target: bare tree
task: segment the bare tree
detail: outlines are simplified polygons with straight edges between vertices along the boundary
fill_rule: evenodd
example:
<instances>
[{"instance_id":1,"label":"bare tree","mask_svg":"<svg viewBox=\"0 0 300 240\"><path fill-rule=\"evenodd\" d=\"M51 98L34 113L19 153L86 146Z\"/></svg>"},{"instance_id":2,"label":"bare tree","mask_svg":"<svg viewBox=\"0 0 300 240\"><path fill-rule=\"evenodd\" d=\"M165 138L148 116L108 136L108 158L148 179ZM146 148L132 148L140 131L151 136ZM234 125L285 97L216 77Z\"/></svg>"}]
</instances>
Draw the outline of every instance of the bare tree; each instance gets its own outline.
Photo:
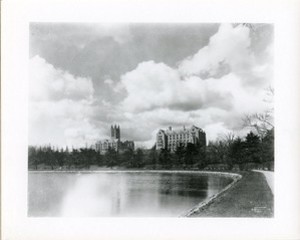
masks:
<instances>
[{"instance_id":1,"label":"bare tree","mask_svg":"<svg viewBox=\"0 0 300 240\"><path fill-rule=\"evenodd\" d=\"M254 130L261 136L265 136L268 130L272 129L274 127L273 122L273 117L269 112L265 112L263 113L258 113L250 114L246 114L243 119L243 126L246 127L250 128Z\"/></svg>"},{"instance_id":2,"label":"bare tree","mask_svg":"<svg viewBox=\"0 0 300 240\"><path fill-rule=\"evenodd\" d=\"M269 130L275 127L273 122L274 120L273 116L274 108L273 106L268 109L262 113L245 114L244 118L242 119L244 128L252 128L250 129L257 131L255 132L261 136L261 137L265 136L268 131ZM273 105L274 92L274 88L270 85L269 87L265 89L267 98L264 101Z\"/></svg>"},{"instance_id":3,"label":"bare tree","mask_svg":"<svg viewBox=\"0 0 300 240\"><path fill-rule=\"evenodd\" d=\"M223 141L226 145L230 146L234 141L236 138L236 136L234 132L229 132L227 133L222 135L221 137L221 141Z\"/></svg>"}]
</instances>

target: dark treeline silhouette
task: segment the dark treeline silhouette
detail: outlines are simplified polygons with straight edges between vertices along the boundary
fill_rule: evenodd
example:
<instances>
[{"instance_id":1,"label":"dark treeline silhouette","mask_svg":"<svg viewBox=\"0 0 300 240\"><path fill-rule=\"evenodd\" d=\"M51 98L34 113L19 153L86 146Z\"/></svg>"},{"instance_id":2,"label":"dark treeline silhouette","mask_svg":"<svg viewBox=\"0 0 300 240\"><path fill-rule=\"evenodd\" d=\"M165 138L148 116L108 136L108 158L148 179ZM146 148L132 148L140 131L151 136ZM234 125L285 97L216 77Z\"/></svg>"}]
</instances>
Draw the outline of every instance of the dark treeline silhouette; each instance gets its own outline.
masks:
<instances>
[{"instance_id":1,"label":"dark treeline silhouette","mask_svg":"<svg viewBox=\"0 0 300 240\"><path fill-rule=\"evenodd\" d=\"M30 146L28 154L28 167L32 170L44 169L59 170L66 170L89 169L92 167L123 168L130 168L134 169L138 168L149 169L197 169L242 170L254 168L265 168L272 169L274 162L274 128L266 132L263 136L257 135L252 132L248 133L244 139L232 136L213 142L209 142L208 146L204 146L200 147L190 143L188 143L186 147L181 143L173 153L166 149L156 150L155 146L150 149L143 149L139 148L135 150L129 149L120 153L111 148L103 155L91 148L69 149L60 149L49 146L40 147Z\"/></svg>"},{"instance_id":2,"label":"dark treeline silhouette","mask_svg":"<svg viewBox=\"0 0 300 240\"><path fill-rule=\"evenodd\" d=\"M244 170L256 168L262 168L270 170L273 170L274 166L274 128L266 131L266 133L262 136L255 134L252 132L248 133L244 139L237 137L230 136L222 140L214 142L210 142L207 147L206 156L206 167L212 169L216 167L223 168L231 170L233 169Z\"/></svg>"}]
</instances>

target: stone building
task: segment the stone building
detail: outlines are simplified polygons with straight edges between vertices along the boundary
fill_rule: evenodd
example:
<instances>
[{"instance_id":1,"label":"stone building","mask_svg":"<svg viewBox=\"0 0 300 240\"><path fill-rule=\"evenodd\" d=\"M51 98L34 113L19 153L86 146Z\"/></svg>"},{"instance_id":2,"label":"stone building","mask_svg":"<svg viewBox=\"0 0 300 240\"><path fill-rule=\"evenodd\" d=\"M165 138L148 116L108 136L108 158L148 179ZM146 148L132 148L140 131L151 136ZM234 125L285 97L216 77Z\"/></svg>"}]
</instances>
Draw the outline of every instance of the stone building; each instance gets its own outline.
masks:
<instances>
[{"instance_id":1,"label":"stone building","mask_svg":"<svg viewBox=\"0 0 300 240\"><path fill-rule=\"evenodd\" d=\"M118 126L114 125L116 126L111 126L111 139L107 139L100 141L98 141L95 145L95 150L100 153L103 154L105 154L108 150L110 147L118 152L123 152L128 149L130 149L134 150L134 143L135 142L126 140L127 141L121 141L121 135L120 126Z\"/></svg>"},{"instance_id":2,"label":"stone building","mask_svg":"<svg viewBox=\"0 0 300 240\"><path fill-rule=\"evenodd\" d=\"M173 130L171 126L166 130L164 130L160 129L157 134L156 137L156 149L158 150L163 149L167 149L171 151L171 152L175 152L177 147L180 143L184 146L186 147L188 143L191 143L197 146L197 147L206 146L206 134L202 129L197 127L193 125L191 128L187 128L183 127L182 129L178 130Z\"/></svg>"}]
</instances>

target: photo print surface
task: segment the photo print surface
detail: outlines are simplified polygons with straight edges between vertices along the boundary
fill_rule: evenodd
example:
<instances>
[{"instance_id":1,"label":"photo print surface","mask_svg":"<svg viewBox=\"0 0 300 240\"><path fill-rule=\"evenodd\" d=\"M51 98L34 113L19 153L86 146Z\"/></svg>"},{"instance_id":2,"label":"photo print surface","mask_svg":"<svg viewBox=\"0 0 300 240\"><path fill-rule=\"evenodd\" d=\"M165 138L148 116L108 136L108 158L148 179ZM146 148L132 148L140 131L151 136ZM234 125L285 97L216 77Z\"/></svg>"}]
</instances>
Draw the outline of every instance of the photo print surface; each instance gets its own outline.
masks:
<instances>
[{"instance_id":1,"label":"photo print surface","mask_svg":"<svg viewBox=\"0 0 300 240\"><path fill-rule=\"evenodd\" d=\"M28 217L273 217L274 146L273 25L264 23L89 23L59 23L31 22L29 27L29 105L28 188Z\"/></svg>"}]
</instances>

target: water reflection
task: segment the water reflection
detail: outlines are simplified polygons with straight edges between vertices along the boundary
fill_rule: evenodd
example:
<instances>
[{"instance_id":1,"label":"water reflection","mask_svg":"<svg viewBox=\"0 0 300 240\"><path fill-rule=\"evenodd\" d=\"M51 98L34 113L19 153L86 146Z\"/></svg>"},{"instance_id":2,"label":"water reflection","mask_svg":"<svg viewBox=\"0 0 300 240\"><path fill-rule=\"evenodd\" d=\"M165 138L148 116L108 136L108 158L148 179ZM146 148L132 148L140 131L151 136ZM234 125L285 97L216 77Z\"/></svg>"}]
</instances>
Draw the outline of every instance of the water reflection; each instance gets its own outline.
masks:
<instances>
[{"instance_id":1,"label":"water reflection","mask_svg":"<svg viewBox=\"0 0 300 240\"><path fill-rule=\"evenodd\" d=\"M208 177L206 176L201 176L201 180L199 180L199 176L195 176L194 174L187 174L174 173L170 174L162 174L163 177L160 180L160 185L159 183L160 188L159 190L161 194L169 194L181 196L188 196L192 197L192 196L204 198L207 197L208 181Z\"/></svg>"},{"instance_id":2,"label":"water reflection","mask_svg":"<svg viewBox=\"0 0 300 240\"><path fill-rule=\"evenodd\" d=\"M195 205L216 193L232 181L227 178L215 176L201 176L195 173L149 173L141 172L137 173L121 172L78 174L70 173L29 173L29 193L28 216L50 216L73 217L104 217L108 216L117 217L135 217L178 216Z\"/></svg>"}]
</instances>

